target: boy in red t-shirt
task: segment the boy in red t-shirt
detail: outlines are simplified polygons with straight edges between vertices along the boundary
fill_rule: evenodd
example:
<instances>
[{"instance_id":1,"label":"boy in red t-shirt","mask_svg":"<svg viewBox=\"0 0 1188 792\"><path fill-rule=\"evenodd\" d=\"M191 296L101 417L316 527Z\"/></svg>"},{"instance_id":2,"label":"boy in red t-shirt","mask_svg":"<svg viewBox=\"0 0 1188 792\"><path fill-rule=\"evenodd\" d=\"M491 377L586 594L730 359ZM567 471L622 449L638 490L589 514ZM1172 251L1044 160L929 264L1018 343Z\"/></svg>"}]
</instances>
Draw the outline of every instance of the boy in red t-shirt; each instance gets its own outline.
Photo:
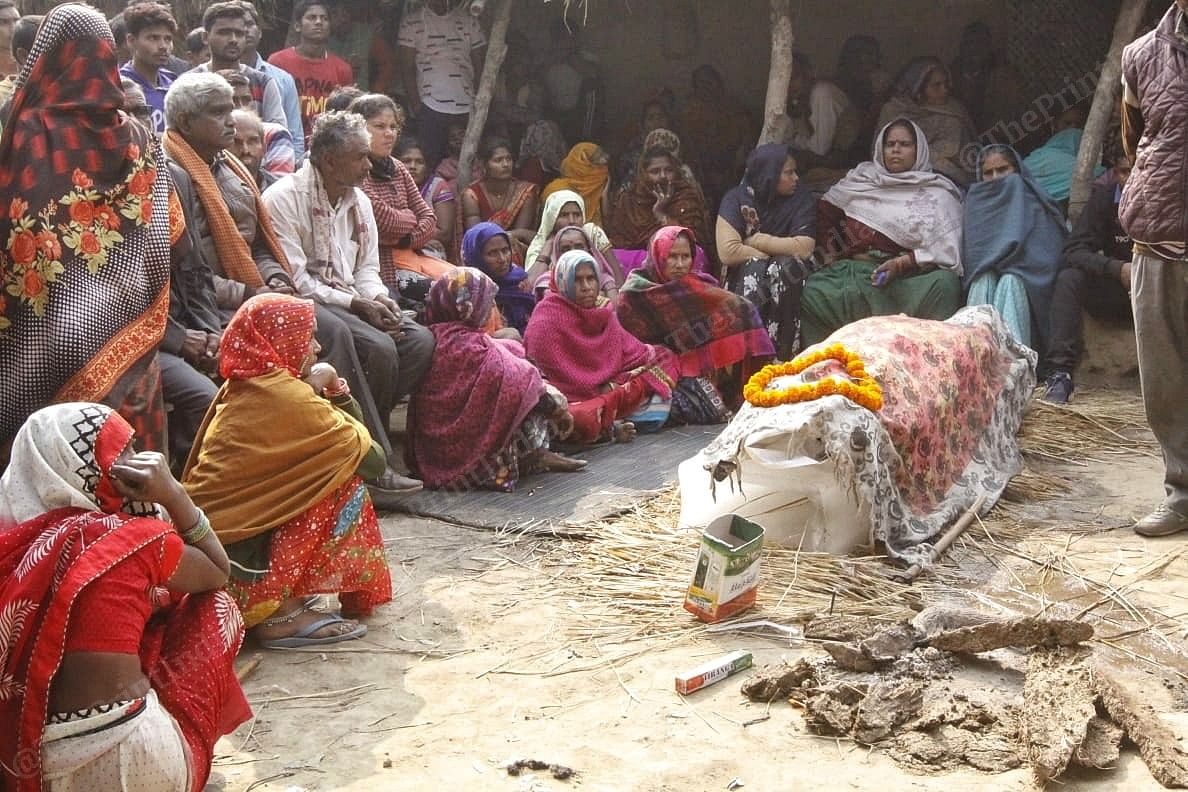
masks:
<instances>
[{"instance_id":1,"label":"boy in red t-shirt","mask_svg":"<svg viewBox=\"0 0 1188 792\"><path fill-rule=\"evenodd\" d=\"M327 48L330 32L330 15L325 0L299 0L294 9L293 24L299 40L296 46L276 52L267 59L269 63L288 72L296 83L306 141L308 145L314 119L324 111L326 100L337 87L353 84L354 78L350 65L344 60L329 52Z\"/></svg>"}]
</instances>

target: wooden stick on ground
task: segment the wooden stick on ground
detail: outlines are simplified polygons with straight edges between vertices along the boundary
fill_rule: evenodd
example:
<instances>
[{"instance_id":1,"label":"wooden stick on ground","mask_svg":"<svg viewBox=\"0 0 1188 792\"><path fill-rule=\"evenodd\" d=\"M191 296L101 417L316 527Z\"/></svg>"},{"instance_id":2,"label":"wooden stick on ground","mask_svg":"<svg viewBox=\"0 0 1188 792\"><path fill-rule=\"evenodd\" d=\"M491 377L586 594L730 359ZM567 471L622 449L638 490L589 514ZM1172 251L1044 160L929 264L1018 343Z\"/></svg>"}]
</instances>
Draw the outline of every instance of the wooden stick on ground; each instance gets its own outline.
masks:
<instances>
[{"instance_id":1,"label":"wooden stick on ground","mask_svg":"<svg viewBox=\"0 0 1188 792\"><path fill-rule=\"evenodd\" d=\"M242 683L256 671L263 659L263 653L255 653L241 666L236 669L237 680Z\"/></svg>"},{"instance_id":2,"label":"wooden stick on ground","mask_svg":"<svg viewBox=\"0 0 1188 792\"><path fill-rule=\"evenodd\" d=\"M960 537L968 528L979 514L986 499L986 495L980 495L974 503L935 544L930 553L930 564L934 563L943 555L956 539ZM914 564L904 572L903 579L907 583L913 581L921 574L925 567L919 564Z\"/></svg>"}]
</instances>

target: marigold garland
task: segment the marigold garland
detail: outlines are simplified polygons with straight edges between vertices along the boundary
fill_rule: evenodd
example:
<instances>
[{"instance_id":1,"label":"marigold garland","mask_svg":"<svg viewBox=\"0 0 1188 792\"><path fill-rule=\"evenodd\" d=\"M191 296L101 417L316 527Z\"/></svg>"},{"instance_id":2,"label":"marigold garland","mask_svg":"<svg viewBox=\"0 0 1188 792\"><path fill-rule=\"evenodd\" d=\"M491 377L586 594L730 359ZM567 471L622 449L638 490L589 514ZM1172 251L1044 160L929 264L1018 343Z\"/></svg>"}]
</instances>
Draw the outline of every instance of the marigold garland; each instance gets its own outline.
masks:
<instances>
[{"instance_id":1,"label":"marigold garland","mask_svg":"<svg viewBox=\"0 0 1188 792\"><path fill-rule=\"evenodd\" d=\"M744 399L756 407L769 407L818 399L828 395L840 395L872 411L878 412L883 404L882 389L878 382L866 372L864 364L859 356L845 349L843 345L836 343L812 352L799 355L790 362L766 366L750 378L743 390ZM821 362L830 359L837 360L854 381L831 375L814 382L796 384L786 388L768 390L769 383L780 377L796 375Z\"/></svg>"}]
</instances>

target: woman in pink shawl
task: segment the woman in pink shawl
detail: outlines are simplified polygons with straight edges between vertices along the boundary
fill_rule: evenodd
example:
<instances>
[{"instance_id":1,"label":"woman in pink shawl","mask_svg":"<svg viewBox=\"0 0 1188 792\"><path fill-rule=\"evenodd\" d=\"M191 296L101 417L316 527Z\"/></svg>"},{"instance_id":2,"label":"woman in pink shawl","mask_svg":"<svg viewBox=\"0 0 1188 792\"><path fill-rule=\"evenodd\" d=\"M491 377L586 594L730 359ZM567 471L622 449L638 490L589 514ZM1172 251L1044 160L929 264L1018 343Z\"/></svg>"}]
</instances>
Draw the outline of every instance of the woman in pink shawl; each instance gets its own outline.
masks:
<instances>
[{"instance_id":1,"label":"woman in pink shawl","mask_svg":"<svg viewBox=\"0 0 1188 792\"><path fill-rule=\"evenodd\" d=\"M440 276L430 288L426 318L437 343L432 365L410 403L408 424L411 428L406 461L428 488L513 490L521 476L531 472L550 471L573 472L585 466L585 461L567 458L548 449L551 440L567 438L574 425L564 395L543 381L540 372L524 358L524 348L516 341L492 338L482 331L494 308L497 284L479 270L463 266Z\"/></svg>"},{"instance_id":2,"label":"woman in pink shawl","mask_svg":"<svg viewBox=\"0 0 1188 792\"><path fill-rule=\"evenodd\" d=\"M550 382L566 396L575 423L571 442L630 441L638 431L659 429L667 421L678 370L675 354L665 348L644 344L625 330L619 322L613 305L600 293L597 262L589 251L571 250L560 256L553 268L549 291L535 309L525 332L525 344L530 358Z\"/></svg>"}]
</instances>

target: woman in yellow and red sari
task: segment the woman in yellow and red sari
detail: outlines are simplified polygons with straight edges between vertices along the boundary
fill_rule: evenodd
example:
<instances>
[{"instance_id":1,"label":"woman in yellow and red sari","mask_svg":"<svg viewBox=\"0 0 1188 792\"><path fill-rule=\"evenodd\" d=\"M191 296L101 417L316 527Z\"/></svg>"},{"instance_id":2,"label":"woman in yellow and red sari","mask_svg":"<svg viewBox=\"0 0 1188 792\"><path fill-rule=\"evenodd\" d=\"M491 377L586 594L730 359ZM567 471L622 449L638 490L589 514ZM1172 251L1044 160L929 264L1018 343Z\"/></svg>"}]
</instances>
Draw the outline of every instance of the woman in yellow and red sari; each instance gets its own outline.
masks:
<instances>
[{"instance_id":1,"label":"woman in yellow and red sari","mask_svg":"<svg viewBox=\"0 0 1188 792\"><path fill-rule=\"evenodd\" d=\"M314 303L285 295L264 293L244 302L224 331L220 352L220 373L225 379L196 437L183 478L186 489L210 519L232 562L229 587L256 639L266 648L288 648L333 643L363 636L367 628L356 621L391 599L391 581L376 516L363 480L378 475L387 466L384 452L373 442L344 381L328 364L314 364L320 348L315 339ZM312 608L319 594L338 594L342 615L319 612Z\"/></svg>"},{"instance_id":2,"label":"woman in yellow and red sari","mask_svg":"<svg viewBox=\"0 0 1188 792\"><path fill-rule=\"evenodd\" d=\"M155 351L165 331L168 308L171 241L180 237L185 225L169 182L161 150L149 131L122 111L124 99L112 35L104 18L88 6L69 4L52 8L42 23L20 76L0 142L0 367L7 375L0 379L0 465L17 430L30 414L47 403L69 401L100 402L114 407L132 424L146 449L160 450L164 444L164 413Z\"/></svg>"}]
</instances>

